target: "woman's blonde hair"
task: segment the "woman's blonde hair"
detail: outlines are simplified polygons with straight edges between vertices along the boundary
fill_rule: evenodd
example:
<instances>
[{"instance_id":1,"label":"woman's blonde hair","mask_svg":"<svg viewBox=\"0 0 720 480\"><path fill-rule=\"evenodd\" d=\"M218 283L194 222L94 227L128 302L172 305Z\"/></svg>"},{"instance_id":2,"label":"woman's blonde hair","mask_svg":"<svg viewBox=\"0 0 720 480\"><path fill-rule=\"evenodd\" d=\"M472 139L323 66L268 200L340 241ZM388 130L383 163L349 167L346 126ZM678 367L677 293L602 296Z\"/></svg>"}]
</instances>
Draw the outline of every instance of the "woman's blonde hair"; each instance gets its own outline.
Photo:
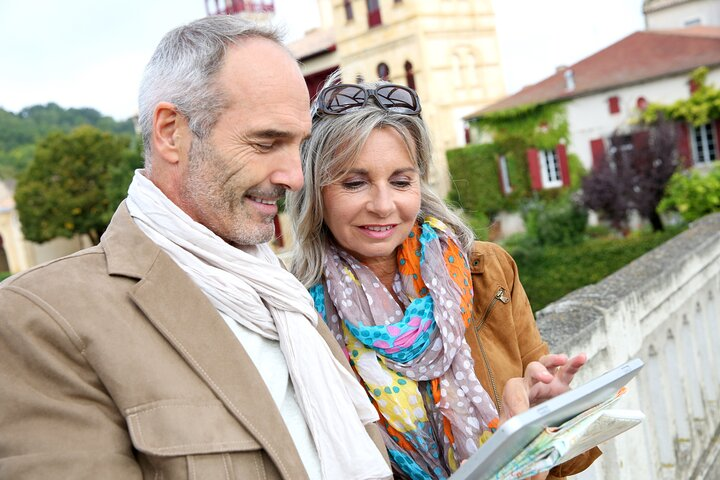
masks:
<instances>
[{"instance_id":1,"label":"woman's blonde hair","mask_svg":"<svg viewBox=\"0 0 720 480\"><path fill-rule=\"evenodd\" d=\"M292 222L295 239L290 266L291 272L308 288L318 283L323 275L326 247L332 236L324 222L324 206L322 198L322 188L338 180L351 167L373 130L381 128L392 128L400 134L419 171L421 182L421 206L417 218L422 221L427 216L436 217L453 230L461 248L469 253L473 240L473 233L428 185L428 171L431 163L432 149L429 133L421 116L388 112L371 100L363 107L343 115L318 115L314 117L311 135L302 145L301 154L304 182L303 188L296 192L287 192L286 210ZM367 89L374 88L387 82L360 83ZM337 76L332 76L324 86L336 83Z\"/></svg>"}]
</instances>

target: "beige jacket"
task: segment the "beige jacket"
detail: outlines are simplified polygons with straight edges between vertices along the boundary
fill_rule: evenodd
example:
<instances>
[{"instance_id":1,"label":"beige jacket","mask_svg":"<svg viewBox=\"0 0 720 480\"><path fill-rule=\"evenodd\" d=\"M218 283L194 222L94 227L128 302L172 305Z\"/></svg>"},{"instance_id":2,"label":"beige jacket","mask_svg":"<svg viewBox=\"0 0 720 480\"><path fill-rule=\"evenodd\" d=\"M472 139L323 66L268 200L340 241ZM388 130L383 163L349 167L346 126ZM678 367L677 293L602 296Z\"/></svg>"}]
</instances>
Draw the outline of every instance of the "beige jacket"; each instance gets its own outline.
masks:
<instances>
[{"instance_id":1,"label":"beige jacket","mask_svg":"<svg viewBox=\"0 0 720 480\"><path fill-rule=\"evenodd\" d=\"M498 245L488 242L475 242L469 261L473 280L473 316L465 337L470 347L475 363L475 370L478 378L500 409L502 394L506 382L511 378L523 376L526 365L548 353L548 346L542 339L536 325L529 301L520 281L516 264L510 255ZM601 453L599 449L595 448L551 470L549 480L578 473L588 467Z\"/></svg>"},{"instance_id":2,"label":"beige jacket","mask_svg":"<svg viewBox=\"0 0 720 480\"><path fill-rule=\"evenodd\" d=\"M80 479L303 479L307 476L300 458L272 398L252 361L209 301L182 270L135 226L124 204L119 207L100 245L9 278L0 288L0 478L25 479L65 478ZM338 359L348 366L338 346L322 321L317 328ZM385 452L376 426L367 428L379 448Z\"/></svg>"}]
</instances>

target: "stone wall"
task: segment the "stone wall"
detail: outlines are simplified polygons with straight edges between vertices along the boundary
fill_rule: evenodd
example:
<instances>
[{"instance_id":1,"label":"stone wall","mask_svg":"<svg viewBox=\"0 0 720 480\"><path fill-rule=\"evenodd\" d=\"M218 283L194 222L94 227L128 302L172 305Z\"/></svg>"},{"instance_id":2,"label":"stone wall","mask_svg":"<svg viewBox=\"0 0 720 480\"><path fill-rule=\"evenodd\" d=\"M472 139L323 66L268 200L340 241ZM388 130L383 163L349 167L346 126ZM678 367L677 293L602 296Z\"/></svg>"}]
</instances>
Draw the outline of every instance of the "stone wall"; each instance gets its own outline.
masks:
<instances>
[{"instance_id":1,"label":"stone wall","mask_svg":"<svg viewBox=\"0 0 720 480\"><path fill-rule=\"evenodd\" d=\"M711 478L712 464L717 460L719 447L717 434L720 423L719 399L720 387L720 214L713 214L693 223L689 229L598 283L573 292L537 313L539 330L555 352L588 353L589 362L575 380L577 385L631 358L641 358L646 364L638 377L629 384L629 392L617 408L641 409L647 417L644 423L602 446L604 454L589 470L575 477L579 479L650 479Z\"/></svg>"}]
</instances>

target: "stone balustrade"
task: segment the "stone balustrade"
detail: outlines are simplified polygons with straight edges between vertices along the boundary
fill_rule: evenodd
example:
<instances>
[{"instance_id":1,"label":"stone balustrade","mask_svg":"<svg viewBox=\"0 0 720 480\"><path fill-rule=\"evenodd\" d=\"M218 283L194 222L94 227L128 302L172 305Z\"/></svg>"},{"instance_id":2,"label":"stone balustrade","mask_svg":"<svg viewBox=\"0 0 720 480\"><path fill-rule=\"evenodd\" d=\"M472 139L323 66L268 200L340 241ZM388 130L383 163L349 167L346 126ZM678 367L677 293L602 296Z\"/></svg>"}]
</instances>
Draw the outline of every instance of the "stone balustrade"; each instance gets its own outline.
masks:
<instances>
[{"instance_id":1,"label":"stone balustrade","mask_svg":"<svg viewBox=\"0 0 720 480\"><path fill-rule=\"evenodd\" d=\"M575 380L577 385L631 358L641 358L646 364L636 379L629 384L629 392L620 401L616 408L640 409L647 417L642 424L602 445L603 455L590 469L574 477L581 480L642 479L720 479L720 226L720 214L711 214L693 223L689 229L598 283L573 292L537 313L537 322L541 332L553 351L571 353L586 352L590 361Z\"/></svg>"}]
</instances>

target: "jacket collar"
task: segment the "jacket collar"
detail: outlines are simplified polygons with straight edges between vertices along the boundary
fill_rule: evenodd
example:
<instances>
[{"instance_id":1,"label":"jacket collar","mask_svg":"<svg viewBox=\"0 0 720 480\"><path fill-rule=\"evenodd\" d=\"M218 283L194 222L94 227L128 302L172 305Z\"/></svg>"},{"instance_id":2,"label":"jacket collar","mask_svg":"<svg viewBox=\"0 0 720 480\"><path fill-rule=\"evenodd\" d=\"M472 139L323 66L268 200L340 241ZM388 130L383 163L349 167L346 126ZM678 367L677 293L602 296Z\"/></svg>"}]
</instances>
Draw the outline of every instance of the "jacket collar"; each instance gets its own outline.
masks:
<instances>
[{"instance_id":1,"label":"jacket collar","mask_svg":"<svg viewBox=\"0 0 720 480\"><path fill-rule=\"evenodd\" d=\"M178 265L141 231L135 224L124 202L119 206L100 242L106 253L109 274L126 276L140 280L130 291L131 298L149 320L203 380L225 406L264 448L284 476L298 478L298 472L304 472L304 467L280 414L264 382L247 353L207 298Z\"/></svg>"}]
</instances>

